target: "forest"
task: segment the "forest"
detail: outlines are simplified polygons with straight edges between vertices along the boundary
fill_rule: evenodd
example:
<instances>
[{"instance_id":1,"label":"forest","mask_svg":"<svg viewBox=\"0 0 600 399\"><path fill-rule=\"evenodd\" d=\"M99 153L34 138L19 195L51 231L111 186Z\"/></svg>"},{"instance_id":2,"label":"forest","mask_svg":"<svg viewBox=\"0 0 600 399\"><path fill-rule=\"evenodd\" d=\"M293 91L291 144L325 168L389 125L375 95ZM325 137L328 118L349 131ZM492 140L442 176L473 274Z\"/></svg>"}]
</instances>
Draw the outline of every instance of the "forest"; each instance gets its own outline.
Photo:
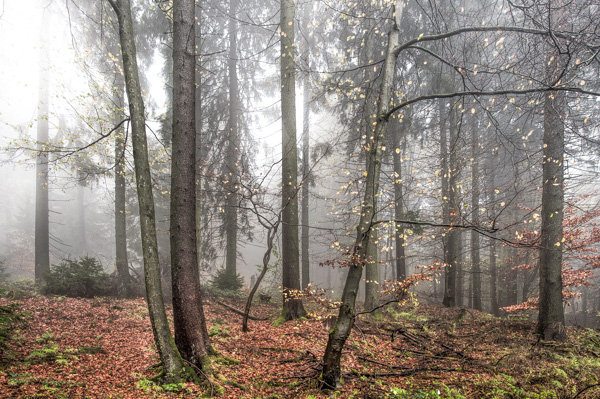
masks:
<instances>
[{"instance_id":1,"label":"forest","mask_svg":"<svg viewBox=\"0 0 600 399\"><path fill-rule=\"evenodd\" d=\"M21 398L507 398L600 398L600 127L600 2L596 0L245 0L21 0L0 3L0 291L0 397Z\"/></svg>"}]
</instances>

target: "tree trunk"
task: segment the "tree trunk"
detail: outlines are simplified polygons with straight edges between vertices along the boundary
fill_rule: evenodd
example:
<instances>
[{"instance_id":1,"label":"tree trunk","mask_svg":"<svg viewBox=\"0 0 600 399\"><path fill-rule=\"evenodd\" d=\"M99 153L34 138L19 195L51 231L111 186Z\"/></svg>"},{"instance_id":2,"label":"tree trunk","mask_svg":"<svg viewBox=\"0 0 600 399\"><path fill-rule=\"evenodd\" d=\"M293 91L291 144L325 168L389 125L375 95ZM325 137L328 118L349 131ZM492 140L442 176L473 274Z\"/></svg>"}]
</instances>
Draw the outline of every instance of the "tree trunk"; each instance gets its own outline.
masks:
<instances>
[{"instance_id":1,"label":"tree trunk","mask_svg":"<svg viewBox=\"0 0 600 399\"><path fill-rule=\"evenodd\" d=\"M377 306L379 299L378 247L378 227L374 226L370 231L369 243L364 266L365 270L365 291L364 310L371 310ZM366 90L366 96L363 116L366 122L366 127L365 131L366 137L372 137L376 134L377 124L377 116L376 90L372 87ZM374 59L375 48L376 44L372 30L374 23L373 19L368 19L366 29L366 62L369 63ZM370 86L377 78L376 71L368 67L366 75L366 80ZM377 208L374 209L373 219L377 219Z\"/></svg>"},{"instance_id":2,"label":"tree trunk","mask_svg":"<svg viewBox=\"0 0 600 399\"><path fill-rule=\"evenodd\" d=\"M228 144L226 152L226 174L225 178L227 182L225 186L226 203L224 219L226 238L226 273L233 281L238 273L236 268L237 254L238 215L237 190L238 183L239 135L239 116L240 110L239 85L237 71L237 26L236 14L238 6L238 0L230 0L229 13L230 13L229 24L229 57L228 62L229 84L229 131Z\"/></svg>"},{"instance_id":3,"label":"tree trunk","mask_svg":"<svg viewBox=\"0 0 600 399\"><path fill-rule=\"evenodd\" d=\"M86 186L84 173L80 172L79 175L77 187L77 215L78 225L77 242L78 240L77 247L78 247L76 253L80 256L86 256L87 252L85 214L84 204L85 196L85 188Z\"/></svg>"},{"instance_id":4,"label":"tree trunk","mask_svg":"<svg viewBox=\"0 0 600 399\"><path fill-rule=\"evenodd\" d=\"M445 177L447 182L446 195L442 187L442 194L446 202L445 206L443 210L447 219L448 223L452 226L460 222L458 205L459 197L458 176L459 178L457 144L459 133L459 128L457 124L456 115L457 110L451 107L449 120L450 142L444 155L445 140L446 136L442 128L442 159L448 158L447 167L443 172L442 185ZM448 307L452 307L456 306L459 233L457 229L450 227L446 235L444 250L445 278L444 293L443 304ZM444 166L444 160L441 165Z\"/></svg>"},{"instance_id":5,"label":"tree trunk","mask_svg":"<svg viewBox=\"0 0 600 399\"><path fill-rule=\"evenodd\" d=\"M195 173L196 183L196 237L197 257L198 269L202 264L202 208L202 173L203 169L202 156L202 97L201 92L202 80L201 69L199 60L200 56L199 44L196 49L195 78L196 87L195 92L195 126L196 138L195 142L196 148ZM197 42L200 43L201 31L201 21L202 13L199 3L195 8L195 20L194 31Z\"/></svg>"},{"instance_id":6,"label":"tree trunk","mask_svg":"<svg viewBox=\"0 0 600 399\"><path fill-rule=\"evenodd\" d=\"M300 289L300 277L298 223L298 163L296 136L295 94L295 59L294 36L294 22L295 6L293 0L281 0L280 16L281 38L281 100L282 122L282 269L283 307L282 316L287 320L295 319L305 315L302 299L298 296Z\"/></svg>"},{"instance_id":7,"label":"tree trunk","mask_svg":"<svg viewBox=\"0 0 600 399\"><path fill-rule=\"evenodd\" d=\"M497 260L496 241L493 237L489 237L489 253L490 275L490 310L491 314L497 317L499 316L499 311L497 281ZM495 205L495 168L496 168L494 155L491 155L488 160L488 174L490 181L489 203L491 204L492 210Z\"/></svg>"},{"instance_id":8,"label":"tree trunk","mask_svg":"<svg viewBox=\"0 0 600 399\"><path fill-rule=\"evenodd\" d=\"M108 0L117 16L119 24L119 32L125 79L132 129L132 140L139 208L142 245L148 308L155 341L161 360L163 371L169 380L180 380L184 372L184 363L171 335L165 310L161 287L155 215L145 127L144 107L139 79L133 30L130 0Z\"/></svg>"},{"instance_id":9,"label":"tree trunk","mask_svg":"<svg viewBox=\"0 0 600 399\"><path fill-rule=\"evenodd\" d=\"M480 199L479 170L479 138L478 125L475 121L471 126L471 139L472 149L471 153L472 161L472 195L471 199L472 205L472 223L474 227L479 226L479 214L480 210L479 203ZM471 230L471 269L472 305L474 309L482 311L481 288L481 274L480 245L479 234L476 230Z\"/></svg>"},{"instance_id":10,"label":"tree trunk","mask_svg":"<svg viewBox=\"0 0 600 399\"><path fill-rule=\"evenodd\" d=\"M310 76L307 72L304 82L303 127L302 154L302 163L303 177L302 181L301 220L301 250L302 272L302 289L307 288L311 282L310 275L309 244L309 197L310 175L310 163L309 156L310 150L309 146L310 130L310 111L311 91L309 87L310 83ZM309 55L307 55L307 65L309 65Z\"/></svg>"},{"instance_id":11,"label":"tree trunk","mask_svg":"<svg viewBox=\"0 0 600 399\"><path fill-rule=\"evenodd\" d=\"M35 281L38 286L43 283L46 275L50 272L49 227L48 163L48 155L46 148L49 138L48 115L49 117L49 73L47 67L49 66L45 50L43 50L40 75L39 90L39 98L37 128L37 149L38 151L36 159L36 202L35 225Z\"/></svg>"},{"instance_id":12,"label":"tree trunk","mask_svg":"<svg viewBox=\"0 0 600 399\"><path fill-rule=\"evenodd\" d=\"M541 234L539 298L539 310L537 330L543 340L564 341L566 337L562 296L562 254L563 208L564 194L563 190L564 174L563 166L564 152L564 114L566 107L566 97L563 91L550 92L545 95L544 110L543 167L542 207L541 215L542 221Z\"/></svg>"},{"instance_id":13,"label":"tree trunk","mask_svg":"<svg viewBox=\"0 0 600 399\"><path fill-rule=\"evenodd\" d=\"M399 220L403 218L404 211L403 206L403 201L402 160L403 152L400 148L400 137L403 133L404 129L400 126L401 122L395 125L399 128L392 133L392 149L393 159L394 179L395 219ZM401 281L405 279L407 275L406 265L404 229L401 223L396 222L395 227L395 241L396 245L395 249L396 263L396 280Z\"/></svg>"},{"instance_id":14,"label":"tree trunk","mask_svg":"<svg viewBox=\"0 0 600 399\"><path fill-rule=\"evenodd\" d=\"M195 107L195 44L194 25L195 17L194 10L195 0L178 0L173 3L173 124L172 152L170 224L173 306L175 341L183 359L201 369L204 358L210 350L202 301L196 250L195 167L196 156Z\"/></svg>"},{"instance_id":15,"label":"tree trunk","mask_svg":"<svg viewBox=\"0 0 600 399\"><path fill-rule=\"evenodd\" d=\"M125 133L122 125L114 134L115 156L115 260L118 279L118 292L121 297L128 297L132 294L131 279L129 272L127 248L126 227L126 191L125 168ZM120 123L124 116L122 110L124 106L124 100L123 96L124 84L119 72L115 72L118 74L115 90L114 99L117 108L112 119L115 126Z\"/></svg>"},{"instance_id":16,"label":"tree trunk","mask_svg":"<svg viewBox=\"0 0 600 399\"><path fill-rule=\"evenodd\" d=\"M395 9L395 20L392 24L388 37L388 44L384 64L378 103L376 128L373 137L367 137L365 146L368 150L366 165L366 184L361 209L356 240L351 253L351 264L348 269L348 273L341 300L341 304L336 324L330 332L323 360L323 387L327 389L335 388L339 385L341 373L340 363L343 347L350 333L355 320L355 301L362 274L362 270L367 259L370 234L375 222L375 212L377 208L377 196L379 189L379 179L383 157L384 138L388 121L380 117L389 109L396 62L398 55L399 27L403 9L403 3L398 0Z\"/></svg>"}]
</instances>

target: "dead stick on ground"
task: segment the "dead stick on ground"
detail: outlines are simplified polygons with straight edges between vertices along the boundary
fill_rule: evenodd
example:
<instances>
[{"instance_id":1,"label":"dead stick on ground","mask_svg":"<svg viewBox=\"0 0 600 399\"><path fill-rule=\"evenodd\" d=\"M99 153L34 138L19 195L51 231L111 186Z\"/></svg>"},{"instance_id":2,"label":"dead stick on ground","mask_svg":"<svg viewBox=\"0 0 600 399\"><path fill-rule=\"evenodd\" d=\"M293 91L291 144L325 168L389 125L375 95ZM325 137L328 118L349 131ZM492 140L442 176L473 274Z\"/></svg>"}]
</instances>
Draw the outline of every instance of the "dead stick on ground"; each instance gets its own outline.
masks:
<instances>
[{"instance_id":1,"label":"dead stick on ground","mask_svg":"<svg viewBox=\"0 0 600 399\"><path fill-rule=\"evenodd\" d=\"M216 303L232 312L242 316L246 315L245 314L244 312L226 304L219 301L215 301ZM259 318L254 316L248 315L247 317L252 320L257 321L264 321L269 319L267 318Z\"/></svg>"}]
</instances>

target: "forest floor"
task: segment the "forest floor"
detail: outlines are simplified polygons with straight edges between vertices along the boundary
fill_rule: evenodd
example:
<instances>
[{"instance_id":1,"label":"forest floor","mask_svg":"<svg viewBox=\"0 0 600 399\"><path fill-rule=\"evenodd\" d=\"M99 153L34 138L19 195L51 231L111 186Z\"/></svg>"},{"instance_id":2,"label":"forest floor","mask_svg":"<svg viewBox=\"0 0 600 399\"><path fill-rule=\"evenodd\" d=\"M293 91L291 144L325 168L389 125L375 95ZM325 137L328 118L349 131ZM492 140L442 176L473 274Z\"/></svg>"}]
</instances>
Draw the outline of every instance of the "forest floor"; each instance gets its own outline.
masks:
<instances>
[{"instance_id":1,"label":"forest floor","mask_svg":"<svg viewBox=\"0 0 600 399\"><path fill-rule=\"evenodd\" d=\"M326 315L316 312L308 318L274 326L279 311L276 305L263 304L252 309L254 315L272 318L267 321L250 321L251 332L241 333L241 317L208 300L206 311L212 343L222 357L216 360L218 371L225 382L222 398L596 398L600 398L600 333L596 330L568 328L569 340L564 343L538 342L534 323L526 320L496 318L471 310L419 305L390 306L379 319L363 315L347 343L342 360L344 384L340 390L326 394L319 390L320 362L328 337L321 320ZM19 300L0 299L0 307L16 302L16 310L23 315L13 326L11 337L0 355L0 397L5 398L193 398L208 393L191 384L157 386L150 382L156 371L152 368L158 361L144 299L124 300L106 298L80 299L36 296ZM230 305L241 308L242 302L229 301Z\"/></svg>"}]
</instances>

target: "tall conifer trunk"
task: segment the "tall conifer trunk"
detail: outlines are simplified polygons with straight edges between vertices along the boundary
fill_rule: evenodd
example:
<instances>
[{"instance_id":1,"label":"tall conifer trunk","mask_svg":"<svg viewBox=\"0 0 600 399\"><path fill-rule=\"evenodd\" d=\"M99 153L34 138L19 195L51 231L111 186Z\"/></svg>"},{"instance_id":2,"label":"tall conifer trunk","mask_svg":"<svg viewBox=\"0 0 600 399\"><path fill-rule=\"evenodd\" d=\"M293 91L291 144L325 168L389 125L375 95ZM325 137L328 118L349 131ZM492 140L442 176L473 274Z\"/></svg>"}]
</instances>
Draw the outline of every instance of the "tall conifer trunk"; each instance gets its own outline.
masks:
<instances>
[{"instance_id":1,"label":"tall conifer trunk","mask_svg":"<svg viewBox=\"0 0 600 399\"><path fill-rule=\"evenodd\" d=\"M177 346L184 360L202 369L204 357L211 351L206 327L197 262L196 231L196 184L195 167L196 161L195 88L195 40L194 29L195 21L195 0L175 0L173 4L173 128L172 149L170 226L172 274L173 308L175 336Z\"/></svg>"},{"instance_id":2,"label":"tall conifer trunk","mask_svg":"<svg viewBox=\"0 0 600 399\"><path fill-rule=\"evenodd\" d=\"M118 279L118 292L121 297L128 297L132 294L131 279L129 272L127 249L126 226L126 190L125 167L125 132L122 124L114 134L115 158L115 260ZM115 84L115 91L113 97L117 108L113 116L113 122L115 127L123 118L124 97L123 99L124 82L119 72L116 72L117 76Z\"/></svg>"},{"instance_id":3,"label":"tall conifer trunk","mask_svg":"<svg viewBox=\"0 0 600 399\"><path fill-rule=\"evenodd\" d=\"M48 124L49 108L49 83L48 60L45 51L42 49L40 78L39 85L39 95L37 129L37 148L38 152L36 158L36 200L35 223L35 281L38 285L42 284L45 278L46 274L50 272L49 227L48 161L47 145L49 140L49 128Z\"/></svg>"},{"instance_id":4,"label":"tall conifer trunk","mask_svg":"<svg viewBox=\"0 0 600 399\"><path fill-rule=\"evenodd\" d=\"M225 187L226 203L224 221L225 225L226 243L226 274L233 280L237 273L236 263L237 257L238 213L237 193L238 179L238 168L240 131L239 133L240 109L239 86L237 68L237 25L236 14L238 6L238 0L230 0L229 7L229 57L228 62L229 84L229 132L228 143L226 153L226 182Z\"/></svg>"}]
</instances>

